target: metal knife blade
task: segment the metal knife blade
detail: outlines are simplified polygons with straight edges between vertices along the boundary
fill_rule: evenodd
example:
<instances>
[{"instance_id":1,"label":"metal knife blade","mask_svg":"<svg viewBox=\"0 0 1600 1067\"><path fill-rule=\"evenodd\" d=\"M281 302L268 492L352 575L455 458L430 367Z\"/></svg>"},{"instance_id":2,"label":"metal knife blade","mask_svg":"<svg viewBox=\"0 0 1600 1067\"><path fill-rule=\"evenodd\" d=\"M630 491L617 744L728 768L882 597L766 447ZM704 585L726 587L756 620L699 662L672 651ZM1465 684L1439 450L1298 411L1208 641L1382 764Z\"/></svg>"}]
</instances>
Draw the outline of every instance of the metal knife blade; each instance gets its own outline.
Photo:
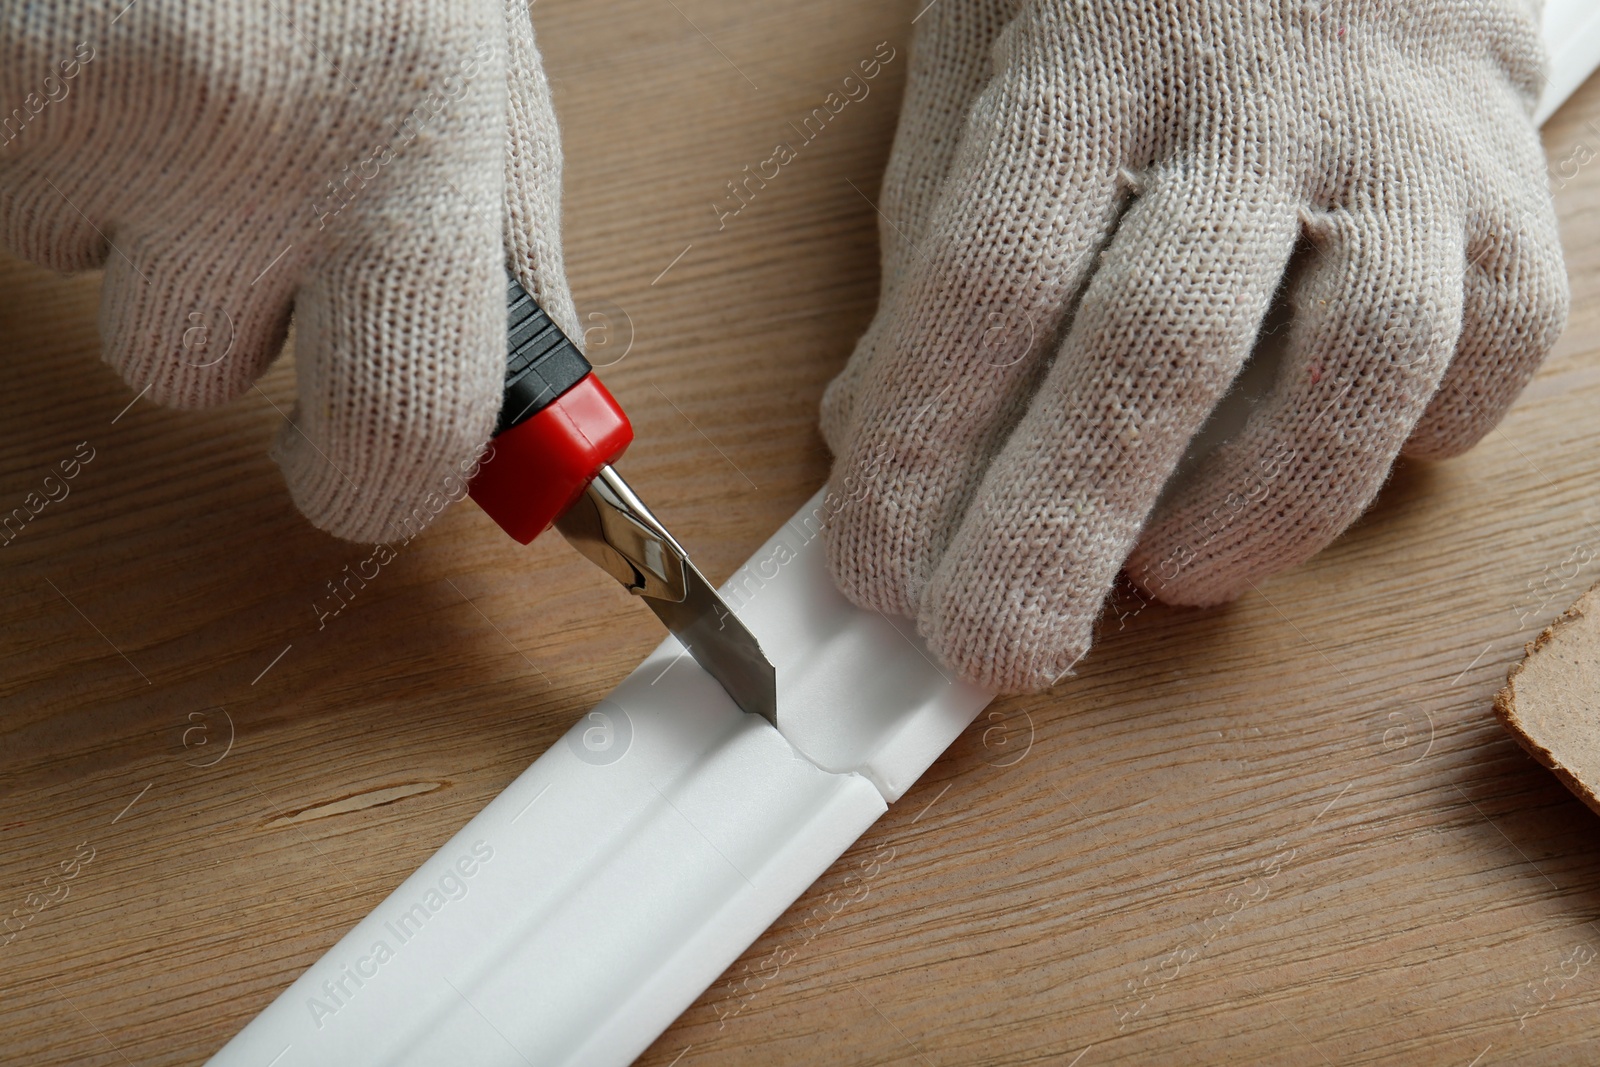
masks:
<instances>
[{"instance_id":1,"label":"metal knife blade","mask_svg":"<svg viewBox=\"0 0 1600 1067\"><path fill-rule=\"evenodd\" d=\"M556 521L556 526L572 545L644 601L694 658L724 689L743 711L761 715L777 726L775 671L756 639L688 557L686 551L610 465L602 467L581 498Z\"/></svg>"}]
</instances>

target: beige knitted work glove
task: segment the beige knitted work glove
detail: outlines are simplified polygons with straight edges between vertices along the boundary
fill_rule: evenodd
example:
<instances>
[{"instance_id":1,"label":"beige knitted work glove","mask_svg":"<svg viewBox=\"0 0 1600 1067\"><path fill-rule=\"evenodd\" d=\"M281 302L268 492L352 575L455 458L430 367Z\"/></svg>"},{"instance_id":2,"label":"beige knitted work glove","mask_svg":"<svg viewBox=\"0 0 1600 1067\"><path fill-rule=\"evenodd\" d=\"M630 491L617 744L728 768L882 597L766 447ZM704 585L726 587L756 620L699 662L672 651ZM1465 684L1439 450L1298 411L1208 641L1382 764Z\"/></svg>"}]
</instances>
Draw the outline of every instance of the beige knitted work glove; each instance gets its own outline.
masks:
<instances>
[{"instance_id":1,"label":"beige knitted work glove","mask_svg":"<svg viewBox=\"0 0 1600 1067\"><path fill-rule=\"evenodd\" d=\"M319 527L351 540L380 541L413 533L453 497L493 426L502 392L505 326L503 265L509 255L519 279L571 336L579 336L562 262L558 225L560 161L557 133L525 3L520 0L231 0L102 4L60 1L7 6L0 16L0 235L15 254L62 271L104 266L100 319L104 357L136 391L181 408L221 404L245 393L282 348L292 309L296 318L297 402L273 449L297 506Z\"/></svg>"},{"instance_id":2,"label":"beige knitted work glove","mask_svg":"<svg viewBox=\"0 0 1600 1067\"><path fill-rule=\"evenodd\" d=\"M1399 452L1438 458L1463 452L1496 425L1564 326L1567 289L1540 144L1531 121L1541 62L1535 14L1511 0L1124 0L940 0L919 18L905 106L882 193L884 284L879 314L823 402L823 430L837 458L830 486L829 564L845 593L858 604L915 618L934 651L971 681L1001 691L1047 688L1079 660L1120 566L1147 592L1176 604L1215 605L1321 550L1369 506ZM1278 380L1242 430L1156 508L1164 483L1251 351L1280 284L1294 313Z\"/></svg>"}]
</instances>

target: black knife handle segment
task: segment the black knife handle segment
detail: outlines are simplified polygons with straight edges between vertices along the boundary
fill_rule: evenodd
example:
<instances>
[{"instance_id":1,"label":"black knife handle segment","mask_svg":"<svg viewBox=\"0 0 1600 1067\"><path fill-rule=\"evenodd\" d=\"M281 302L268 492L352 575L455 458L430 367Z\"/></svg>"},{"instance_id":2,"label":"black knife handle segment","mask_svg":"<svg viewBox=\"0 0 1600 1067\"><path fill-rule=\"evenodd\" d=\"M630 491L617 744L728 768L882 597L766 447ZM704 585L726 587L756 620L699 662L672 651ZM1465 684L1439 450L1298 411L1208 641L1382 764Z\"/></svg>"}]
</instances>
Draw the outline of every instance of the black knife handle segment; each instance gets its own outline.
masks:
<instances>
[{"instance_id":1,"label":"black knife handle segment","mask_svg":"<svg viewBox=\"0 0 1600 1067\"><path fill-rule=\"evenodd\" d=\"M508 272L508 343L504 393L495 432L498 436L542 410L590 373L591 366L577 348L525 289Z\"/></svg>"}]
</instances>

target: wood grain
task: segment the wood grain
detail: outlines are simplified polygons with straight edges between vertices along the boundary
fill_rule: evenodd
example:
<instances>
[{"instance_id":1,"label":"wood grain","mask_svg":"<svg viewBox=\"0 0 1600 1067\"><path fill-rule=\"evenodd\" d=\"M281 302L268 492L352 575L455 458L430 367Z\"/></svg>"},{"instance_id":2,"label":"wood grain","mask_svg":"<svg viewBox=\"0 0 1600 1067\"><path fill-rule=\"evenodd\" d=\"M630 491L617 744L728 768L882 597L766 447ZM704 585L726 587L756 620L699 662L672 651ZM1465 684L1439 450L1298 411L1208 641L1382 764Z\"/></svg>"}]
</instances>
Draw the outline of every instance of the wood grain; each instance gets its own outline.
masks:
<instances>
[{"instance_id":1,"label":"wood grain","mask_svg":"<svg viewBox=\"0 0 1600 1067\"><path fill-rule=\"evenodd\" d=\"M1576 302L1567 337L1500 430L1459 461L1403 465L1365 520L1311 564L1218 611L1148 608L1114 617L1078 676L1049 695L998 702L873 830L643 1056L645 1065L1069 1063L1591 1063L1600 1058L1595 950L1600 947L1600 823L1503 733L1489 710L1509 663L1596 575L1555 579L1600 519L1600 166L1586 167L1558 193ZM219 411L174 413L137 400L95 357L97 276L64 278L6 259L0 269L0 506L16 505L82 441L95 451L70 488L0 552L0 910L33 916L0 951L0 1060L24 1064L194 1064L216 1049L606 692L659 639L655 620L555 539L519 549L471 507L452 510L319 631L312 600L365 550L320 536L295 514L265 448L292 393L293 359L281 360L250 395ZM828 456L813 427L818 398L872 312L876 283L875 194L892 133L914 3L542 0L535 13L568 143L568 249L580 308L604 310L632 342L606 376L640 431L624 470L720 580L824 480ZM900 50L874 85L724 227L712 205L882 40ZM1546 130L1552 160L1597 137L1600 84L1590 84ZM25 906L66 863L69 895L38 912Z\"/></svg>"}]
</instances>

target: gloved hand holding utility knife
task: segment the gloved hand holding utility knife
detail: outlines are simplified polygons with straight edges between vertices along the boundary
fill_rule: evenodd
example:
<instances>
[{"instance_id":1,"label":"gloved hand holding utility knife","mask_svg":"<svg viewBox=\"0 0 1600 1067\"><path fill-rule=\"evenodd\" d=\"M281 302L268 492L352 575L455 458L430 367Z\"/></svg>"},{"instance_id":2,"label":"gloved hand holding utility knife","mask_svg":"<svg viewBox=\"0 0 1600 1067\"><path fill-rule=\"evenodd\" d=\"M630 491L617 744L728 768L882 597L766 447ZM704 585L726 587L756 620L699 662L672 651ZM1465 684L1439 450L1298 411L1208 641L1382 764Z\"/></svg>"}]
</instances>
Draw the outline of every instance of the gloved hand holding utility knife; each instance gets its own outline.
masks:
<instances>
[{"instance_id":1,"label":"gloved hand holding utility knife","mask_svg":"<svg viewBox=\"0 0 1600 1067\"><path fill-rule=\"evenodd\" d=\"M757 643L666 530L610 466L632 439L630 424L570 339L578 334L559 241L560 146L526 4L429 0L408 5L223 2L198 21L198 7L150 3L117 12L77 1L35 5L0 13L0 98L40 104L0 130L0 231L14 252L62 271L104 266L101 321L105 359L151 399L183 407L225 403L251 387L282 347L292 307L296 314L299 400L274 449L296 504L317 526L354 541L376 541L419 526L459 472L476 468L470 494L522 544L554 524L586 555L643 598L744 710L775 719L775 678Z\"/></svg>"},{"instance_id":2,"label":"gloved hand holding utility knife","mask_svg":"<svg viewBox=\"0 0 1600 1067\"><path fill-rule=\"evenodd\" d=\"M1318 551L1367 508L1400 450L1435 458L1463 452L1497 423L1561 332L1568 295L1540 146L1530 116L1540 80L1536 9L1521 0L1130 0L940 0L917 19L905 103L881 198L884 277L881 310L824 401L823 423L846 504L828 530L830 563L844 593L861 605L915 618L935 653L970 680L1000 691L1048 687L1079 659L1119 567L1154 597L1215 604ZM471 493L519 541L552 524L655 609L747 710L771 715L771 667L670 536L610 468L632 431L582 359L559 241L560 148L525 3L460 0L88 4L55 0L0 12L0 173L0 237L14 253L58 270L105 268L100 319L105 359L150 399L177 406L218 405L247 391L281 348L294 310L299 399L274 448L294 501L315 525L350 540L381 541L494 439ZM1295 312L1279 381L1241 433L1156 506L1185 449L1245 360L1281 284ZM227 335L225 352L186 344L197 324ZM512 269L509 365L503 267Z\"/></svg>"}]
</instances>

